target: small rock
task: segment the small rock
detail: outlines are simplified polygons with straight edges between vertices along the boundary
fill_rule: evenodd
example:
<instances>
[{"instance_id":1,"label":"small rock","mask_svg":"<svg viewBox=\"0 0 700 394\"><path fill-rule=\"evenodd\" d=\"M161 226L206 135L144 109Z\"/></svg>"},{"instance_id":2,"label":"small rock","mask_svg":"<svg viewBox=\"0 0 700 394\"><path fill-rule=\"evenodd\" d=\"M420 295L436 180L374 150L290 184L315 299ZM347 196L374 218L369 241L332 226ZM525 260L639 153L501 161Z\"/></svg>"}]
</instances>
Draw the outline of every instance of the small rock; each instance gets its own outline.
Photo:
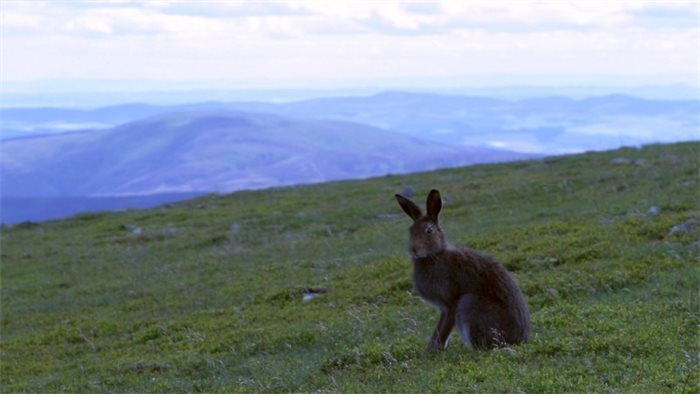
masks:
<instances>
[{"instance_id":1,"label":"small rock","mask_svg":"<svg viewBox=\"0 0 700 394\"><path fill-rule=\"evenodd\" d=\"M614 219L610 218L606 218L604 217L599 219L599 223L603 225L608 225L612 223L613 223Z\"/></svg>"},{"instance_id":2,"label":"small rock","mask_svg":"<svg viewBox=\"0 0 700 394\"><path fill-rule=\"evenodd\" d=\"M517 355L517 351L514 349L510 347L503 347L499 349L501 350L500 351L506 354L513 356Z\"/></svg>"},{"instance_id":3,"label":"small rock","mask_svg":"<svg viewBox=\"0 0 700 394\"><path fill-rule=\"evenodd\" d=\"M130 233L137 235L142 233L142 228L131 224L124 224L120 227L122 227L122 229Z\"/></svg>"},{"instance_id":4,"label":"small rock","mask_svg":"<svg viewBox=\"0 0 700 394\"><path fill-rule=\"evenodd\" d=\"M303 293L303 301L310 301L322 294L328 292L328 288L318 286L320 287L305 287Z\"/></svg>"},{"instance_id":5,"label":"small rock","mask_svg":"<svg viewBox=\"0 0 700 394\"><path fill-rule=\"evenodd\" d=\"M670 231L670 234L677 234L675 233L687 234L692 231L695 227L697 227L699 223L698 220L693 218L672 227Z\"/></svg>"},{"instance_id":6,"label":"small rock","mask_svg":"<svg viewBox=\"0 0 700 394\"><path fill-rule=\"evenodd\" d=\"M241 225L237 223L233 223L229 228L230 235L235 235L239 233L241 229Z\"/></svg>"},{"instance_id":7,"label":"small rock","mask_svg":"<svg viewBox=\"0 0 700 394\"><path fill-rule=\"evenodd\" d=\"M660 209L656 206L652 206L648 209L647 214L649 216L656 216L660 213Z\"/></svg>"},{"instance_id":8,"label":"small rock","mask_svg":"<svg viewBox=\"0 0 700 394\"><path fill-rule=\"evenodd\" d=\"M555 266L558 265L559 261L558 258L549 256L551 257L536 257L531 260L532 263L538 265L543 265L543 264Z\"/></svg>"},{"instance_id":9,"label":"small rock","mask_svg":"<svg viewBox=\"0 0 700 394\"><path fill-rule=\"evenodd\" d=\"M625 164L630 164L632 161L630 159L622 157L618 157L613 159L609 162L612 164L620 165Z\"/></svg>"},{"instance_id":10,"label":"small rock","mask_svg":"<svg viewBox=\"0 0 700 394\"><path fill-rule=\"evenodd\" d=\"M310 301L317 297L320 294L318 293L304 292L303 295L303 301Z\"/></svg>"},{"instance_id":11,"label":"small rock","mask_svg":"<svg viewBox=\"0 0 700 394\"><path fill-rule=\"evenodd\" d=\"M556 289L547 287L545 290L546 290L547 294L553 298L559 298L559 294L557 290Z\"/></svg>"},{"instance_id":12,"label":"small rock","mask_svg":"<svg viewBox=\"0 0 700 394\"><path fill-rule=\"evenodd\" d=\"M161 230L161 233L164 235L172 235L176 234L179 230L176 227L167 225L168 226L164 226Z\"/></svg>"},{"instance_id":13,"label":"small rock","mask_svg":"<svg viewBox=\"0 0 700 394\"><path fill-rule=\"evenodd\" d=\"M403 191L402 194L404 197L408 198L412 198L414 195L414 189L410 186L406 186Z\"/></svg>"},{"instance_id":14,"label":"small rock","mask_svg":"<svg viewBox=\"0 0 700 394\"><path fill-rule=\"evenodd\" d=\"M386 351L382 353L383 356L386 361L391 364L395 364L398 362L396 358L388 351Z\"/></svg>"}]
</instances>

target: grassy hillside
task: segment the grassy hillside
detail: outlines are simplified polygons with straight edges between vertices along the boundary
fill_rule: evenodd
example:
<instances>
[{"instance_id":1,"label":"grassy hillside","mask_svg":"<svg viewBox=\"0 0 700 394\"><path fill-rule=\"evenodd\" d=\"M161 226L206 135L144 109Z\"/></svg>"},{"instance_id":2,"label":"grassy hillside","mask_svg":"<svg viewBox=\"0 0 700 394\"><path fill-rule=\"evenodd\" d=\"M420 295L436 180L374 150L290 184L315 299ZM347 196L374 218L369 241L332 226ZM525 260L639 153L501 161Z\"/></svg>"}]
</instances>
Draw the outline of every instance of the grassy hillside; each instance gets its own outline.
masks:
<instances>
[{"instance_id":1,"label":"grassy hillside","mask_svg":"<svg viewBox=\"0 0 700 394\"><path fill-rule=\"evenodd\" d=\"M698 262L700 226L700 143L691 143L589 154L538 161L482 166L411 175L206 197L147 211L82 215L70 220L2 229L2 324L0 367L3 391L226 391L567 392L698 392L700 349L699 345ZM438 315L411 292L411 267L405 248L410 220L402 214L392 195L411 187L421 203L429 188L439 188L444 196L443 223L452 242L487 250L513 271L528 300L534 324L531 342L509 349L476 352L467 350L455 337L446 352L430 356L423 351ZM314 300L302 301L309 287L321 292Z\"/></svg>"}]
</instances>

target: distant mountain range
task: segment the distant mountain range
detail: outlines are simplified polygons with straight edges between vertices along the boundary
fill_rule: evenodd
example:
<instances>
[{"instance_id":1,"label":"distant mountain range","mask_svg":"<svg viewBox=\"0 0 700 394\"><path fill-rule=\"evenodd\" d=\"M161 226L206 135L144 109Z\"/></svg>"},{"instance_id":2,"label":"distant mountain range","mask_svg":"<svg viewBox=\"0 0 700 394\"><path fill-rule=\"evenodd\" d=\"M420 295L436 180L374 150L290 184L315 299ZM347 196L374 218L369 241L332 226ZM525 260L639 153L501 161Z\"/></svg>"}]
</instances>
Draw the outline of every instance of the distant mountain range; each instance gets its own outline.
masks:
<instances>
[{"instance_id":1,"label":"distant mountain range","mask_svg":"<svg viewBox=\"0 0 700 394\"><path fill-rule=\"evenodd\" d=\"M519 100L507 100L483 97L420 93L386 92L370 96L325 98L285 103L241 102L224 103L213 102L174 106L157 106L133 104L86 110L43 108L10 108L0 109L2 135L3 139L89 128L106 128L145 117L172 112L212 110L235 110L274 114L307 119L340 120L364 124L403 134L455 146L483 146L540 154L564 153L615 148L621 145L638 145L656 142L670 142L700 139L700 100L656 100L617 95L575 99L557 96Z\"/></svg>"},{"instance_id":2,"label":"distant mountain range","mask_svg":"<svg viewBox=\"0 0 700 394\"><path fill-rule=\"evenodd\" d=\"M165 114L103 130L86 131L8 140L3 141L3 154L0 158L1 188L4 197L124 196L168 193L222 192L366 177L395 173L404 173L479 163L519 159L531 156L495 149L456 147L430 142L364 125L347 122L298 119L275 115L225 111L206 111Z\"/></svg>"},{"instance_id":3,"label":"distant mountain range","mask_svg":"<svg viewBox=\"0 0 700 394\"><path fill-rule=\"evenodd\" d=\"M616 148L622 145L640 145L655 142L669 142L700 138L700 101L688 100L669 101L644 99L621 95L613 95L576 100L562 97L547 97L513 101L492 98L394 92L387 92L368 97L328 98L281 104L240 103L236 108L297 116L350 121L367 124L402 133L453 145L489 146L534 153L565 153Z\"/></svg>"},{"instance_id":4,"label":"distant mountain range","mask_svg":"<svg viewBox=\"0 0 700 394\"><path fill-rule=\"evenodd\" d=\"M0 183L3 223L14 212L13 222L24 217L34 220L55 217L58 211L73 213L88 209L116 209L146 206L195 194L251 189L412 172L480 163L525 159L539 155L610 149L624 145L700 140L700 102L696 100L652 100L620 95L575 99L560 97L514 100L438 94L389 92L363 97L335 97L283 103L245 102L209 102L172 106L130 104L92 109L40 108L0 108ZM46 211L52 200L57 209Z\"/></svg>"}]
</instances>

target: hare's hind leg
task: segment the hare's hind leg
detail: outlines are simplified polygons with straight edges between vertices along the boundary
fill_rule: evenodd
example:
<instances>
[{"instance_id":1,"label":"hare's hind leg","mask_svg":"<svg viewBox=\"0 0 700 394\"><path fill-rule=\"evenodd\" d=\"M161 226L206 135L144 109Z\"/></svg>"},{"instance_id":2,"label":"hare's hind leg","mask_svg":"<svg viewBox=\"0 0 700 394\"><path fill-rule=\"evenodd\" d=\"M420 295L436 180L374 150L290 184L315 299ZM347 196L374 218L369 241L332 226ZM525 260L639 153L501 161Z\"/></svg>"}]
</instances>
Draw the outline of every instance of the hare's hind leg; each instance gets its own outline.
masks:
<instances>
[{"instance_id":1,"label":"hare's hind leg","mask_svg":"<svg viewBox=\"0 0 700 394\"><path fill-rule=\"evenodd\" d=\"M466 294L461 297L458 303L456 313L456 325L457 327L463 342L468 348L473 349L472 339L470 327L470 324L472 312L472 308L474 297L470 294Z\"/></svg>"},{"instance_id":2,"label":"hare's hind leg","mask_svg":"<svg viewBox=\"0 0 700 394\"><path fill-rule=\"evenodd\" d=\"M496 346L500 346L504 344L503 334L500 329L501 326L498 315L499 306L492 302L483 298L479 298L471 294L466 294L460 298L458 305L456 320L456 324L464 342L470 348L490 348Z\"/></svg>"}]
</instances>

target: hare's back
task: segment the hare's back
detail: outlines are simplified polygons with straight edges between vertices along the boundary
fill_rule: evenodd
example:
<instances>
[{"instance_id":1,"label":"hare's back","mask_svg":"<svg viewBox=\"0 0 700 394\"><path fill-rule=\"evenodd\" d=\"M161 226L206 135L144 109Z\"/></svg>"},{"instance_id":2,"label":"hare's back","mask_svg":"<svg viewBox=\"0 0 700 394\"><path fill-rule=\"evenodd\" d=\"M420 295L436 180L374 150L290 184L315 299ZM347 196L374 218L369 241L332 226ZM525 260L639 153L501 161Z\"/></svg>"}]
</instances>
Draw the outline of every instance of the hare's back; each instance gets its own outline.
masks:
<instances>
[{"instance_id":1,"label":"hare's back","mask_svg":"<svg viewBox=\"0 0 700 394\"><path fill-rule=\"evenodd\" d=\"M510 302L522 300L523 296L517 284L512 276L503 265L494 258L487 254L481 251L465 247L460 247L459 250L462 256L461 269L463 273L463 281L467 283L475 292L498 300Z\"/></svg>"}]
</instances>

